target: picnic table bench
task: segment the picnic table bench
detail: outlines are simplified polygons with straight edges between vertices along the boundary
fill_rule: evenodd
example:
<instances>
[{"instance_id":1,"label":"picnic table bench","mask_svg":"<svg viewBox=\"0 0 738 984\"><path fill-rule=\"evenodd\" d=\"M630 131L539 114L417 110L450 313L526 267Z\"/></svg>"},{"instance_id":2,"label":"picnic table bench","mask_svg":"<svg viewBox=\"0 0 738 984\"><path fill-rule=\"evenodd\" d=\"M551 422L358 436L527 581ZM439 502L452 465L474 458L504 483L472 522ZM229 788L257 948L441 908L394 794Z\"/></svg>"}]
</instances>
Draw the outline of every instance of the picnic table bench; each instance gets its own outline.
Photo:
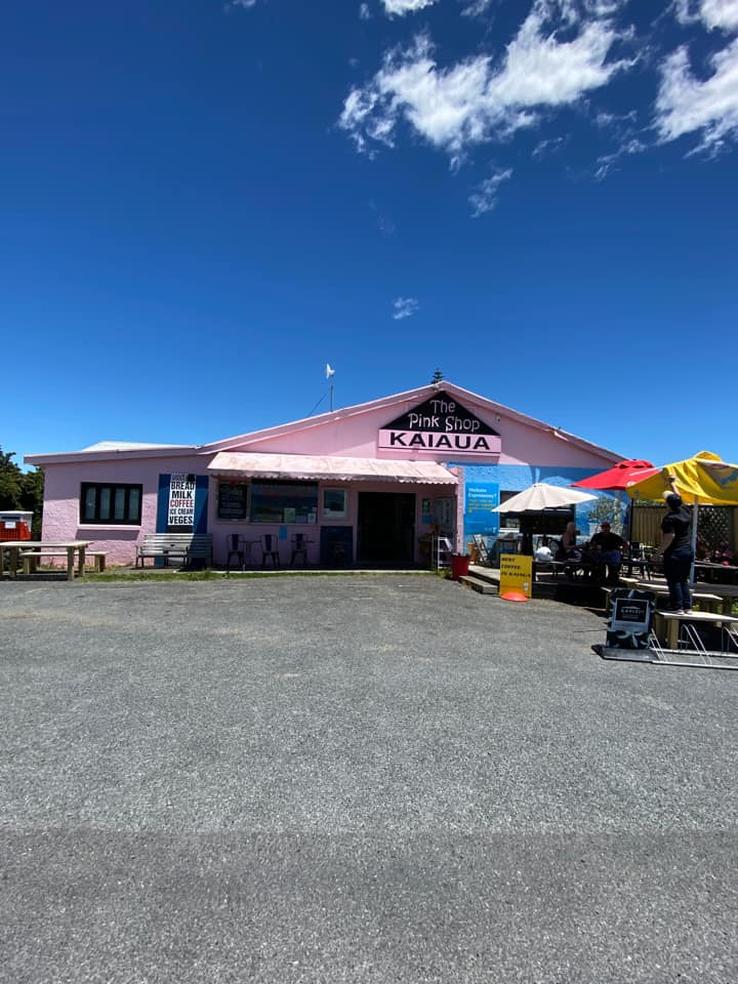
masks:
<instances>
[{"instance_id":1,"label":"picnic table bench","mask_svg":"<svg viewBox=\"0 0 738 984\"><path fill-rule=\"evenodd\" d=\"M67 558L67 580L73 580L75 572L75 554L78 558L77 573L83 577L86 552L86 548L90 545L91 541L26 541L0 541L0 575L3 571L6 551L9 557L9 575L11 579L16 577L21 553L42 553L56 552Z\"/></svg>"},{"instance_id":2,"label":"picnic table bench","mask_svg":"<svg viewBox=\"0 0 738 984\"><path fill-rule=\"evenodd\" d=\"M719 598L722 614L727 615L731 614L734 602L738 601L738 585L734 585L700 581L696 581L692 586L693 597L698 597L701 592ZM649 581L633 577L620 576L620 582L624 585L642 590L659 591L667 591L668 587L665 579L653 576Z\"/></svg>"},{"instance_id":3,"label":"picnic table bench","mask_svg":"<svg viewBox=\"0 0 738 984\"><path fill-rule=\"evenodd\" d=\"M194 560L203 560L206 566L212 566L212 534L170 533L145 534L143 543L137 546L135 567L144 567L145 558L164 559L164 566L168 566L170 560L177 560L185 567L191 566Z\"/></svg>"},{"instance_id":4,"label":"picnic table bench","mask_svg":"<svg viewBox=\"0 0 738 984\"><path fill-rule=\"evenodd\" d=\"M20 557L25 575L37 572L38 561L45 558L67 557L67 550L46 549L20 550ZM100 551L86 551L81 563L91 560L94 562L95 572L100 573L105 571L107 553Z\"/></svg>"},{"instance_id":5,"label":"picnic table bench","mask_svg":"<svg viewBox=\"0 0 738 984\"><path fill-rule=\"evenodd\" d=\"M720 596L714 593L706 592L692 592L692 600L699 603L702 608L703 604L709 613L720 613L722 605L722 600ZM657 599L669 598L669 591L667 585L639 582L635 585L638 591L648 591L656 595ZM608 603L613 587L603 587L602 589L606 596L606 608Z\"/></svg>"},{"instance_id":6,"label":"picnic table bench","mask_svg":"<svg viewBox=\"0 0 738 984\"><path fill-rule=\"evenodd\" d=\"M668 648L674 651L678 650L681 628L683 624L711 625L718 628L726 628L733 633L738 625L738 618L717 613L699 612L685 613L663 612L655 611L655 618L662 620L665 625L665 632Z\"/></svg>"}]
</instances>

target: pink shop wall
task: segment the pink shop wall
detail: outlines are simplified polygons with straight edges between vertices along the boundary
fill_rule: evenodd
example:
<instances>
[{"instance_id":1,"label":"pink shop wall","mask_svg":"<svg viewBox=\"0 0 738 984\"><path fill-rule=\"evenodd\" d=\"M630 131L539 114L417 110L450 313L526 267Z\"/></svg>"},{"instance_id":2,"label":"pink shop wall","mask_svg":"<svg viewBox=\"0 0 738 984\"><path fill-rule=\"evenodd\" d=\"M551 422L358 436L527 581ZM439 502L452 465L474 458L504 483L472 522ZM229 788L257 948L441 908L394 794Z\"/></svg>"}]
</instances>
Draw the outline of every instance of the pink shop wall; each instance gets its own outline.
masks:
<instances>
[{"instance_id":1,"label":"pink shop wall","mask_svg":"<svg viewBox=\"0 0 738 984\"><path fill-rule=\"evenodd\" d=\"M325 526L346 526L352 529L353 554L355 562L357 557L358 517L359 492L387 492L414 493L416 497L415 522L415 561L419 561L419 539L423 534L431 532L432 522L424 522L423 499L433 502L436 497L455 496L457 490L451 486L427 485L418 486L385 482L367 483L342 483L320 482L319 488L318 524L290 524L282 527L287 537L278 541L281 564L288 565L291 557L291 539L294 534L302 533L309 542L307 547L308 565L317 565L320 561L320 527ZM251 549L251 562L257 566L261 563L262 553L259 544L263 535L270 533L279 536L280 526L276 524L255 523L241 520L220 520L217 516L217 478L212 478L210 484L208 527L213 536L214 561L218 565L225 564L228 549L227 540L229 534L236 534L247 540L255 541ZM324 515L322 508L323 500L322 491L327 488L347 488L348 509L345 519L337 519Z\"/></svg>"},{"instance_id":2,"label":"pink shop wall","mask_svg":"<svg viewBox=\"0 0 738 984\"><path fill-rule=\"evenodd\" d=\"M179 472L206 474L211 455L170 457L127 458L108 461L88 461L45 465L46 482L42 537L46 540L82 539L93 541L93 549L106 552L109 566L134 564L136 544L142 543L144 534L156 532L158 486L160 474ZM353 483L347 486L337 483L320 483L318 523L309 525L293 524L286 526L287 538L278 542L283 565L290 563L291 535L302 532L308 540L308 563L317 564L320 558L320 525L351 526L353 533L353 551L356 558L358 491L416 492L416 560L418 553L418 538L432 527L423 521L422 500L456 494L453 488L434 485L413 486L389 483ZM143 488L141 526L87 524L80 522L80 487L83 482L141 484ZM208 500L208 530L213 536L214 562L220 565L226 562L228 534L234 533L258 542L265 533L279 534L280 525L221 520L217 516L217 478L210 477ZM346 519L326 518L322 512L322 489L346 486L348 490ZM252 549L252 561L261 562L261 549L255 545Z\"/></svg>"},{"instance_id":3,"label":"pink shop wall","mask_svg":"<svg viewBox=\"0 0 738 984\"><path fill-rule=\"evenodd\" d=\"M108 565L133 564L135 557L135 545L142 542L144 533L156 531L158 481L160 474L175 472L206 473L209 456L187 457L155 457L137 458L127 457L116 460L71 462L44 465L45 485L42 537L46 540L80 539L93 541L94 549L106 552ZM86 524L80 522L80 487L82 482L140 484L143 488L141 526Z\"/></svg>"}]
</instances>

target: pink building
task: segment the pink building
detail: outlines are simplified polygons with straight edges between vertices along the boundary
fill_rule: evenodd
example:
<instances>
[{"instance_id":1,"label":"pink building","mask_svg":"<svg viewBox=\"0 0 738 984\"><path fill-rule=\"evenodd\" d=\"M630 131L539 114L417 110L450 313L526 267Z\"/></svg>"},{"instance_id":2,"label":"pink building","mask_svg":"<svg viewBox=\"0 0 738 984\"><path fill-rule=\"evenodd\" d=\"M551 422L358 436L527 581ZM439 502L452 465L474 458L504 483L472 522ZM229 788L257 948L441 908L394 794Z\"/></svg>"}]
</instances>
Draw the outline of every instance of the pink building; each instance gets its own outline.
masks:
<instances>
[{"instance_id":1,"label":"pink building","mask_svg":"<svg viewBox=\"0 0 738 984\"><path fill-rule=\"evenodd\" d=\"M448 534L459 549L472 533L495 537L499 520L491 508L536 480L564 485L610 466L622 456L445 381L366 403L200 446L132 444L105 441L77 452L28 455L25 461L45 468L44 539L89 539L108 554L108 564L131 564L146 532L206 532L212 534L215 564L225 563L229 533L251 542L253 562L262 563L263 534L275 534L282 563L289 563L296 535L306 540L309 565L406 567L422 562L431 532Z\"/></svg>"}]
</instances>

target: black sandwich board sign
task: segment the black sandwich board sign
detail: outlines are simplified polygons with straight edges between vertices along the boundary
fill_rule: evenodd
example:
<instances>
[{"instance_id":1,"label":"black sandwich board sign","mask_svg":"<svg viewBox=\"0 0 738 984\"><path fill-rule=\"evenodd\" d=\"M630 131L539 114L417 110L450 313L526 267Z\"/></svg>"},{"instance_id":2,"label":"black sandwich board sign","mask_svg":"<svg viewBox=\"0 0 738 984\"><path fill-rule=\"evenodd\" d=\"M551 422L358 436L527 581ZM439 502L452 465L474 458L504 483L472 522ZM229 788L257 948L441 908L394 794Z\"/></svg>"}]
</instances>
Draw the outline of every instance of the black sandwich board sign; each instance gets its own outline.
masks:
<instances>
[{"instance_id":1,"label":"black sandwich board sign","mask_svg":"<svg viewBox=\"0 0 738 984\"><path fill-rule=\"evenodd\" d=\"M651 592L625 588L615 588L610 595L611 607L607 628L606 643L602 655L607 656L609 651L618 650L612 655L618 658L651 660L653 655L649 648L656 596Z\"/></svg>"}]
</instances>

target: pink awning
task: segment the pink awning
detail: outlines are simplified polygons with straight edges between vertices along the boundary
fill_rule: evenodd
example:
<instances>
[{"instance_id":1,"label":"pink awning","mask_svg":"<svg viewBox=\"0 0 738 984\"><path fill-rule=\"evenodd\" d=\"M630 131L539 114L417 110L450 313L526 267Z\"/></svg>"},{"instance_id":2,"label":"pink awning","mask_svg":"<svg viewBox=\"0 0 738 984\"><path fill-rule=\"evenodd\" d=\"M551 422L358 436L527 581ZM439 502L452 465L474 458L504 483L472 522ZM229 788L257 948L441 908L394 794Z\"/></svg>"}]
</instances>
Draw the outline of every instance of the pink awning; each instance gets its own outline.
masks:
<instances>
[{"instance_id":1,"label":"pink awning","mask_svg":"<svg viewBox=\"0 0 738 984\"><path fill-rule=\"evenodd\" d=\"M378 481L408 484L436 484L453 486L457 484L457 478L445 467L435 462L423 462L350 457L260 453L218 452L208 467L209 472L226 477L243 476L257 478L307 480L325 480L338 482L357 481Z\"/></svg>"}]
</instances>

